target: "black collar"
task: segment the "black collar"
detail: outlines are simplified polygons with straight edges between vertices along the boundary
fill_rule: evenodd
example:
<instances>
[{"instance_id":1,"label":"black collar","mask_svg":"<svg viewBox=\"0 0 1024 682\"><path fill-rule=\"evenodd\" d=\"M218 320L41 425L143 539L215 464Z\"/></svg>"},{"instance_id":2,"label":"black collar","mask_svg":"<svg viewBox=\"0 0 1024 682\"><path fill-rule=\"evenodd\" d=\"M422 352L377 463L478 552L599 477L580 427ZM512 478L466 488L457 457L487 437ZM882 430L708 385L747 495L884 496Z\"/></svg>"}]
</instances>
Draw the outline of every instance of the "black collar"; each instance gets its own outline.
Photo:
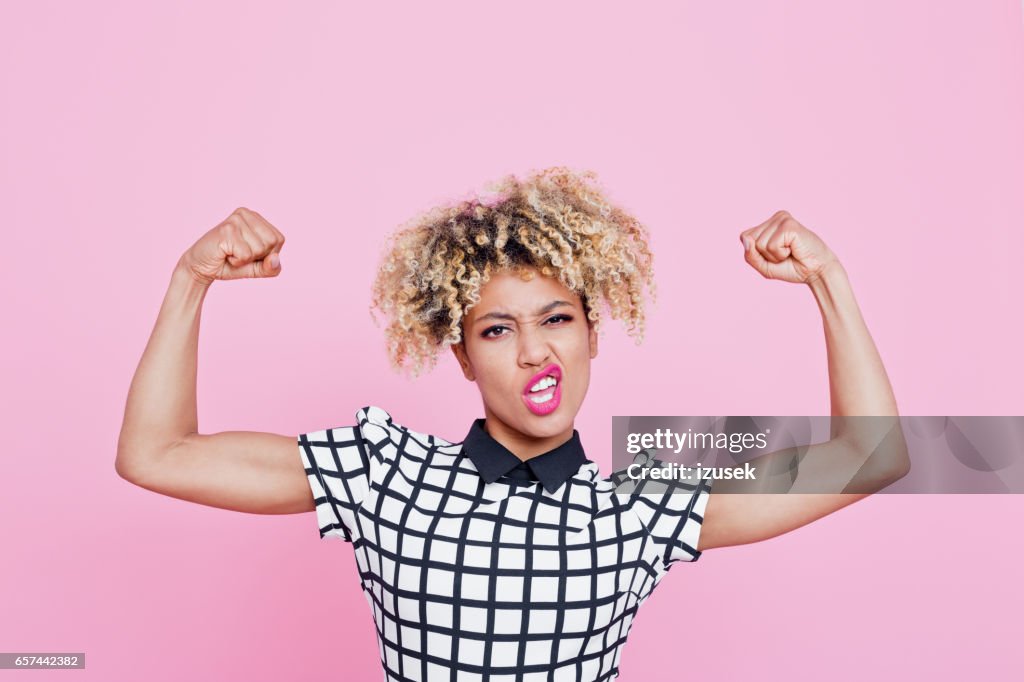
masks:
<instances>
[{"instance_id":1,"label":"black collar","mask_svg":"<svg viewBox=\"0 0 1024 682\"><path fill-rule=\"evenodd\" d=\"M504 475L519 479L540 481L549 493L553 493L578 471L581 465L589 461L585 455L578 432L574 429L571 439L551 450L523 461L492 437L484 428L485 418L479 418L474 421L463 443L463 450L470 458L485 482L491 483Z\"/></svg>"}]
</instances>

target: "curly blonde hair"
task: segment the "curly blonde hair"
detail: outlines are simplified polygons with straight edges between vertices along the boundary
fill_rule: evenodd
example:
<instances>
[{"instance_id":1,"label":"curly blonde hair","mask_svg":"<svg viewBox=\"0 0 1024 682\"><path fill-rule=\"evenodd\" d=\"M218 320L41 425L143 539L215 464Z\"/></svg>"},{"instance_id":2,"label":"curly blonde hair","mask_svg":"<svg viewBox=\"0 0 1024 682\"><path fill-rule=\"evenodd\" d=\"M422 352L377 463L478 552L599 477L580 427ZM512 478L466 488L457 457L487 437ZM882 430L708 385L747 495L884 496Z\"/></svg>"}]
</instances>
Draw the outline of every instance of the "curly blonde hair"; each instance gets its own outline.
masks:
<instances>
[{"instance_id":1,"label":"curly blonde hair","mask_svg":"<svg viewBox=\"0 0 1024 682\"><path fill-rule=\"evenodd\" d=\"M581 298L588 320L599 330L601 317L596 303L602 299L607 303L612 318L623 320L637 344L642 342L644 330L644 286L656 297L653 275L653 256L647 244L647 230L637 219L607 202L592 171L574 172L562 166L536 171L521 181L511 174L491 185L493 198L479 196L431 209L405 224L389 238L373 288L372 319L374 306L391 318L386 330L390 362L399 371L411 361L414 375L434 366L441 349L462 342L462 323L469 310L479 302L481 289L496 271L514 271L527 280L533 275L525 268L534 267L544 275L554 277Z\"/></svg>"}]
</instances>

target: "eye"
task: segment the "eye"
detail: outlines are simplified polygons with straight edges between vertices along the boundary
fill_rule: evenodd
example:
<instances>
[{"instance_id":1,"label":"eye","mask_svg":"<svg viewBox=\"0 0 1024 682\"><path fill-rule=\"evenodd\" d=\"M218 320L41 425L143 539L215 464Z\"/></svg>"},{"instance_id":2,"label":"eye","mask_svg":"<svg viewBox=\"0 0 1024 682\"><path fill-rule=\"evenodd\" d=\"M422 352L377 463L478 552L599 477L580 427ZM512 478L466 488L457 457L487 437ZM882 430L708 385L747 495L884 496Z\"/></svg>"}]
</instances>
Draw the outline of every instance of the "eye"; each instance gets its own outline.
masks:
<instances>
[{"instance_id":1,"label":"eye","mask_svg":"<svg viewBox=\"0 0 1024 682\"><path fill-rule=\"evenodd\" d=\"M493 326L488 328L481 333L481 338L499 338L506 334L492 334L492 332L497 332L503 330L508 330L508 327L499 325L497 326ZM572 321L572 316L564 314L558 314L546 319L545 324L552 323L557 323L563 321Z\"/></svg>"},{"instance_id":2,"label":"eye","mask_svg":"<svg viewBox=\"0 0 1024 682\"><path fill-rule=\"evenodd\" d=\"M491 333L492 331L508 329L503 326L493 326L495 327L490 327L483 331L480 335L484 338L497 338L501 335L496 335L492 336Z\"/></svg>"}]
</instances>

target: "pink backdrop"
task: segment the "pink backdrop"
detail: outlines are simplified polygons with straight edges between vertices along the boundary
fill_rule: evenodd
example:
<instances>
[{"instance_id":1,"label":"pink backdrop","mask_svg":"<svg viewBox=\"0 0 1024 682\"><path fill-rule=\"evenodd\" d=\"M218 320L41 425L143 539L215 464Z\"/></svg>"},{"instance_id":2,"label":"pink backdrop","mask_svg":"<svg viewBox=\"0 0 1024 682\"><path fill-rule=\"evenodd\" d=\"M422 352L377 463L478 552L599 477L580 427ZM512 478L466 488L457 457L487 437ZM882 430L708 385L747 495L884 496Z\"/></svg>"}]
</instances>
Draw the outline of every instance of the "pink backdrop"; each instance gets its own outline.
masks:
<instances>
[{"instance_id":1,"label":"pink backdrop","mask_svg":"<svg viewBox=\"0 0 1024 682\"><path fill-rule=\"evenodd\" d=\"M595 170L613 198L650 226L660 295L644 346L636 347L617 323L608 325L578 426L590 456L609 472L610 414L828 414L827 373L819 313L807 288L762 280L743 260L737 234L784 208L820 235L843 260L905 415L1024 414L1020 257L1024 244L1024 28L1020 2L805 2L666 3L598 9L587 3L397 5L174 3L158 9L129 2L4 3L1 16L0 207L3 222L4 428L0 651L86 651L85 672L0 672L3 680L380 679L371 615L360 592L350 544L320 542L314 514L263 516L228 512L156 495L118 479L112 463L127 390L179 253L240 204L258 210L284 232L283 274L271 280L217 282L207 298L200 337L200 431L258 430L289 434L352 423L358 407L375 403L412 428L459 440L483 408L449 355L433 373L412 384L388 369L380 331L367 314L374 267L386 233L417 212L509 173L559 164ZM635 622L621 665L623 680L1019 679L1024 658L1019 644L1022 496L876 496L788 535L758 544L709 551L698 563L675 568ZM431 396L439 391L455 396L441 411Z\"/></svg>"}]
</instances>

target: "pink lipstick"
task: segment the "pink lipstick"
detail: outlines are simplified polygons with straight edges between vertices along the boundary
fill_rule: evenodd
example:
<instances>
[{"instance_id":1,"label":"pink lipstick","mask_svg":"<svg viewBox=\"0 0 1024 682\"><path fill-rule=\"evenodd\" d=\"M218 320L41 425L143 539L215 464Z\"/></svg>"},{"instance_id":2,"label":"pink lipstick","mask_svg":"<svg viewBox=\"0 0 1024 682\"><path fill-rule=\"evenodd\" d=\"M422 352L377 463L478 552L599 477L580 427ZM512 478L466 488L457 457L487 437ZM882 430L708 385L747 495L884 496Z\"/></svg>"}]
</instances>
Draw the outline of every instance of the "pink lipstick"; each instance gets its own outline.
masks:
<instances>
[{"instance_id":1,"label":"pink lipstick","mask_svg":"<svg viewBox=\"0 0 1024 682\"><path fill-rule=\"evenodd\" d=\"M522 393L523 400L529 410L534 414L540 416L550 414L560 405L561 394L562 374L559 366L553 363L547 366L528 381Z\"/></svg>"}]
</instances>

